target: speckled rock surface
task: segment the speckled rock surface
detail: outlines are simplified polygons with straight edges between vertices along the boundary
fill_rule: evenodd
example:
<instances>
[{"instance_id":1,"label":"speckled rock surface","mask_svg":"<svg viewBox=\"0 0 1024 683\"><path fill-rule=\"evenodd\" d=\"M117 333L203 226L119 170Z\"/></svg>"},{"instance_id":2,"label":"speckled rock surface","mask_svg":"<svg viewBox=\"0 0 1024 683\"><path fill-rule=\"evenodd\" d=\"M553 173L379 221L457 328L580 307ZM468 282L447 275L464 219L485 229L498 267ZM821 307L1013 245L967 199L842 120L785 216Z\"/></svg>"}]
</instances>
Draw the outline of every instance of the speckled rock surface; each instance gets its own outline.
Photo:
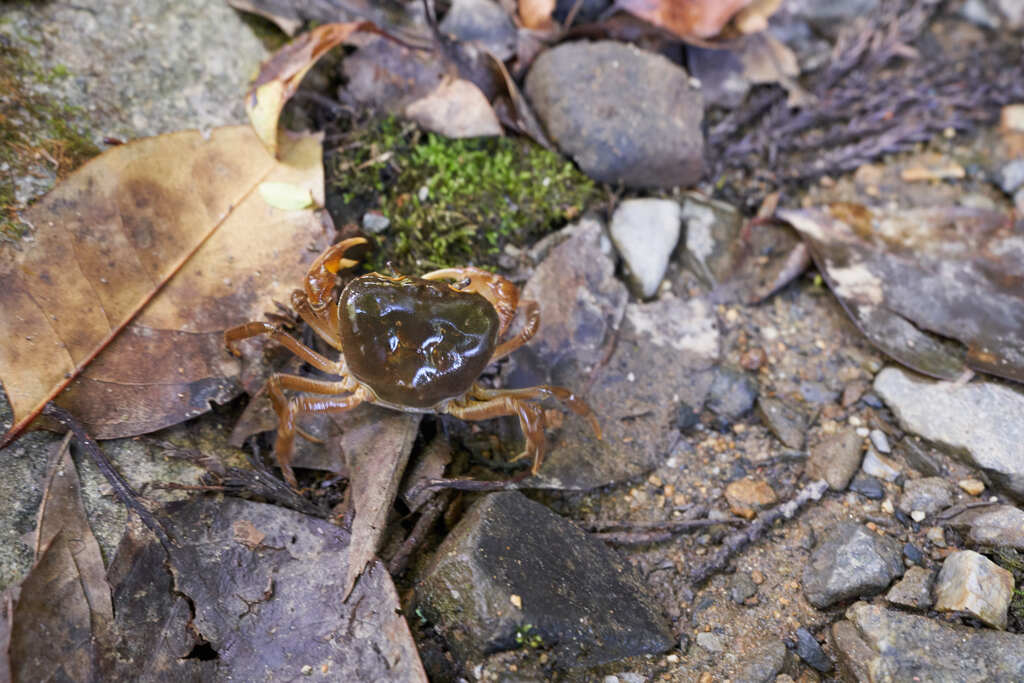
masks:
<instances>
[{"instance_id":1,"label":"speckled rock surface","mask_svg":"<svg viewBox=\"0 0 1024 683\"><path fill-rule=\"evenodd\" d=\"M815 549L803 574L803 591L809 602L820 609L850 598L876 593L886 588L895 577L902 575L904 569L902 561L900 544L893 539L875 534L863 526L852 522L844 522L833 527Z\"/></svg>"},{"instance_id":2,"label":"speckled rock surface","mask_svg":"<svg viewBox=\"0 0 1024 683\"><path fill-rule=\"evenodd\" d=\"M642 589L640 580L615 552L541 505L516 492L494 493L478 501L441 545L417 584L416 600L419 607L442 631L450 645L465 659L479 658L483 653L517 648L524 638L536 637L551 647L551 655L564 663L591 665L639 654L664 652L676 642L656 603ZM526 634L525 624L532 626Z\"/></svg>"},{"instance_id":3,"label":"speckled rock surface","mask_svg":"<svg viewBox=\"0 0 1024 683\"><path fill-rule=\"evenodd\" d=\"M854 680L895 681L912 680L975 683L998 681L1007 683L1024 680L1024 636L948 625L932 619L858 602L846 611L847 621L837 622L831 630L845 672Z\"/></svg>"},{"instance_id":4,"label":"speckled rock surface","mask_svg":"<svg viewBox=\"0 0 1024 683\"><path fill-rule=\"evenodd\" d=\"M996 628L1003 629L1007 622L1007 611L1014 587L1013 575L977 552L966 550L952 553L944 561L935 583L935 609L939 611L965 612Z\"/></svg>"},{"instance_id":5,"label":"speckled rock surface","mask_svg":"<svg viewBox=\"0 0 1024 683\"><path fill-rule=\"evenodd\" d=\"M1008 385L976 380L961 387L951 382L936 382L922 378L895 367L889 367L880 372L874 382L875 390L893 411L903 428L931 441L946 445L954 452L963 454L967 461L985 470L995 483L1020 500L1024 499L1024 393Z\"/></svg>"}]
</instances>

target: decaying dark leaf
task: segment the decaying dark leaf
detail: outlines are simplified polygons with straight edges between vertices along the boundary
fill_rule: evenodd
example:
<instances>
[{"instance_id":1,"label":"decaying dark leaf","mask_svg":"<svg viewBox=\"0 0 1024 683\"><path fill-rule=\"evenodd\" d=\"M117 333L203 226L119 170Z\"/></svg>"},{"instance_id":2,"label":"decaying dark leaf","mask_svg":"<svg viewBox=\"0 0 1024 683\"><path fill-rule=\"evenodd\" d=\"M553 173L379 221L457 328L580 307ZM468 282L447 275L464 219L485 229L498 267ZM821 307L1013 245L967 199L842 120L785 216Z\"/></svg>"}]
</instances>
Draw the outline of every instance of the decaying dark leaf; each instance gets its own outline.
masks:
<instances>
[{"instance_id":1,"label":"decaying dark leaf","mask_svg":"<svg viewBox=\"0 0 1024 683\"><path fill-rule=\"evenodd\" d=\"M352 445L344 453L350 472L350 499L354 509L344 594L348 597L365 568L372 562L377 552L387 525L387 518L394 502L417 431L421 415L400 413L369 405L374 410L365 412L363 416L342 414L334 417L342 429L341 441ZM378 415L388 413L389 429L380 429L374 420L367 420L365 414Z\"/></svg>"},{"instance_id":2,"label":"decaying dark leaf","mask_svg":"<svg viewBox=\"0 0 1024 683\"><path fill-rule=\"evenodd\" d=\"M20 593L13 607L9 648L11 679L17 681L88 680L94 656L106 636L113 619L112 602L99 545L89 527L80 497L78 476L68 448L70 439L65 439L54 452L40 508L37 530L36 562L20 586Z\"/></svg>"},{"instance_id":3,"label":"decaying dark leaf","mask_svg":"<svg viewBox=\"0 0 1024 683\"><path fill-rule=\"evenodd\" d=\"M20 252L11 246L0 247L0 372L16 418L8 437L23 429L52 397L71 384L59 401L100 438L133 435L176 423L209 410L209 400L225 400L237 393L238 364L222 350L221 331L239 321L254 319L286 297L314 256L309 243L323 242L327 232L312 211L283 211L267 206L255 190L261 182L276 181L305 187L322 203L323 180L319 137L303 136L289 140L283 162L270 156L248 126L220 128L206 136L196 131L173 133L115 147L81 168L25 214L35 229L34 240Z\"/></svg>"},{"instance_id":4,"label":"decaying dark leaf","mask_svg":"<svg viewBox=\"0 0 1024 683\"><path fill-rule=\"evenodd\" d=\"M191 602L194 612L191 626L202 639L205 657L212 660L217 680L294 680L311 673L329 680L371 681L376 680L426 681L425 676L388 573L378 561L371 564L346 602L343 597L351 537L343 528L283 508L240 500L206 498L168 507L166 512L182 545L172 551L171 562L175 588ZM265 536L256 548L236 537L235 523L243 519Z\"/></svg>"},{"instance_id":5,"label":"decaying dark leaf","mask_svg":"<svg viewBox=\"0 0 1024 683\"><path fill-rule=\"evenodd\" d=\"M949 207L891 211L852 204L834 204L807 210L780 210L777 215L795 227L807 242L819 270L853 320L874 345L899 362L919 372L947 380L957 379L967 367L1024 383L1024 234L1011 216L997 211L964 207Z\"/></svg>"}]
</instances>

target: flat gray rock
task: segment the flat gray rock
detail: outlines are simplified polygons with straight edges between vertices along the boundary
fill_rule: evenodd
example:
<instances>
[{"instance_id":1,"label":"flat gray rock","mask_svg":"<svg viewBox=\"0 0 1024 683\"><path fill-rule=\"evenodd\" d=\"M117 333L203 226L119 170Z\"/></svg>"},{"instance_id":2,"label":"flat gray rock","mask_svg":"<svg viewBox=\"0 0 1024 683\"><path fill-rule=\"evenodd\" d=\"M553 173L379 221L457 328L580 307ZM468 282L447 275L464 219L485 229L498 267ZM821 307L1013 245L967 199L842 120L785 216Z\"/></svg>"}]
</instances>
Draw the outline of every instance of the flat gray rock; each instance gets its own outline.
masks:
<instances>
[{"instance_id":1,"label":"flat gray rock","mask_svg":"<svg viewBox=\"0 0 1024 683\"><path fill-rule=\"evenodd\" d=\"M928 440L945 446L971 464L983 469L997 485L1019 500L1024 500L1024 393L1008 385L976 380L960 387L951 382L938 382L925 379L895 367L887 367L875 377L874 389L895 414L903 428Z\"/></svg>"},{"instance_id":2,"label":"flat gray rock","mask_svg":"<svg viewBox=\"0 0 1024 683\"><path fill-rule=\"evenodd\" d=\"M705 299L684 300L670 296L647 304L626 304L627 294L622 283L615 279L612 259L601 250L602 231L598 224L587 220L570 233L570 238L553 248L524 287L523 298L536 300L540 306L541 328L531 342L513 354L502 375L507 387L522 387L549 383L579 391L595 412L604 435L598 441L586 421L568 413L558 430L549 430L549 451L538 476L528 480L529 486L584 490L637 477L656 467L664 459L675 436L672 424L681 405L699 413L704 403L719 354L719 335L714 307Z\"/></svg>"},{"instance_id":3,"label":"flat gray rock","mask_svg":"<svg viewBox=\"0 0 1024 683\"><path fill-rule=\"evenodd\" d=\"M799 450L804 447L807 417L797 409L781 399L759 396L756 403L757 414L775 436L788 448Z\"/></svg>"},{"instance_id":4,"label":"flat gray rock","mask_svg":"<svg viewBox=\"0 0 1024 683\"><path fill-rule=\"evenodd\" d=\"M918 609L928 609L933 603L931 592L934 579L934 572L919 566L912 566L907 569L904 577L891 588L886 595L886 600L896 605Z\"/></svg>"},{"instance_id":5,"label":"flat gray rock","mask_svg":"<svg viewBox=\"0 0 1024 683\"><path fill-rule=\"evenodd\" d=\"M680 208L676 201L648 198L626 200L620 203L613 214L609 232L613 243L624 261L635 293L641 298L649 298L655 295L668 267L668 263L680 235Z\"/></svg>"},{"instance_id":6,"label":"flat gray rock","mask_svg":"<svg viewBox=\"0 0 1024 683\"><path fill-rule=\"evenodd\" d=\"M881 536L854 522L843 522L830 529L813 552L803 574L803 591L809 602L816 607L825 608L838 602L863 595L875 594L887 588L894 578L902 575L904 570L901 547L897 541L888 537Z\"/></svg>"},{"instance_id":7,"label":"flat gray rock","mask_svg":"<svg viewBox=\"0 0 1024 683\"><path fill-rule=\"evenodd\" d=\"M952 505L954 501L955 487L952 483L941 477L927 477L908 481L904 485L904 489L898 505L899 509L908 514L918 510L928 515L932 515Z\"/></svg>"},{"instance_id":8,"label":"flat gray rock","mask_svg":"<svg viewBox=\"0 0 1024 683\"><path fill-rule=\"evenodd\" d=\"M676 639L653 599L646 593L639 578L617 553L543 506L516 492L490 494L476 502L438 549L416 584L416 605L438 629L462 661L476 660L488 653L518 648L525 642L533 642L550 653L556 665L591 666L635 655L659 653L676 646Z\"/></svg>"},{"instance_id":9,"label":"flat gray rock","mask_svg":"<svg viewBox=\"0 0 1024 683\"><path fill-rule=\"evenodd\" d=\"M576 41L561 44L542 53L535 61L526 79L525 92L550 136L564 153L572 157L584 172L600 182L621 183L630 187L684 187L697 183L704 171L702 122L703 106L700 91L692 87L684 70L664 57L623 43L607 41L592 42Z\"/></svg>"},{"instance_id":10,"label":"flat gray rock","mask_svg":"<svg viewBox=\"0 0 1024 683\"><path fill-rule=\"evenodd\" d=\"M441 30L463 42L475 41L484 47L498 59L504 61L514 56L517 37L516 28L509 15L493 0L455 0L440 23Z\"/></svg>"},{"instance_id":11,"label":"flat gray rock","mask_svg":"<svg viewBox=\"0 0 1024 683\"><path fill-rule=\"evenodd\" d=\"M735 275L736 255L732 249L743 223L743 218L735 207L723 202L696 195L686 195L681 204L682 217L685 228L685 240L683 250L683 258L688 267L708 286L714 288Z\"/></svg>"},{"instance_id":12,"label":"flat gray rock","mask_svg":"<svg viewBox=\"0 0 1024 683\"><path fill-rule=\"evenodd\" d=\"M967 537L974 543L988 547L1005 546L1011 547L1024 552L1024 510L1008 505L996 505L969 509L946 521L946 525L967 531Z\"/></svg>"},{"instance_id":13,"label":"flat gray rock","mask_svg":"<svg viewBox=\"0 0 1024 683\"><path fill-rule=\"evenodd\" d=\"M832 626L833 641L845 674L852 680L899 681L921 680L937 683L1009 683L1024 680L1024 635L1003 633L989 630L950 626L937 620L858 602L846 611L847 621L838 622Z\"/></svg>"},{"instance_id":14,"label":"flat gray rock","mask_svg":"<svg viewBox=\"0 0 1024 683\"><path fill-rule=\"evenodd\" d=\"M832 434L824 436L811 447L806 469L808 477L825 479L833 491L844 491L862 464L863 438L851 427L845 427Z\"/></svg>"}]
</instances>

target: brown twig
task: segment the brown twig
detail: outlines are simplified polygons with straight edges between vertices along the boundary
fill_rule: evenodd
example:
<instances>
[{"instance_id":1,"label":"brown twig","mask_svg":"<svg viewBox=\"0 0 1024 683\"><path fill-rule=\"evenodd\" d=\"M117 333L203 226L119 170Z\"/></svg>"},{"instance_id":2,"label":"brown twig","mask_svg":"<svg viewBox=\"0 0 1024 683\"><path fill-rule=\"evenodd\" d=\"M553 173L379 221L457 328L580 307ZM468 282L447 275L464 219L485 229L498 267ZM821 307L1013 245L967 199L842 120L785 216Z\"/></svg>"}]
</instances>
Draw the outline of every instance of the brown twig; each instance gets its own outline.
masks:
<instances>
[{"instance_id":1,"label":"brown twig","mask_svg":"<svg viewBox=\"0 0 1024 683\"><path fill-rule=\"evenodd\" d=\"M701 584L716 573L724 569L731 558L748 545L758 540L770 530L775 522L781 519L791 519L807 502L819 500L829 486L824 480L816 480L806 486L792 499L763 512L745 529L726 537L720 548L705 562L696 566L690 573L690 580L695 584Z\"/></svg>"},{"instance_id":2,"label":"brown twig","mask_svg":"<svg viewBox=\"0 0 1024 683\"><path fill-rule=\"evenodd\" d=\"M396 553L388 562L389 573L394 577L404 572L412 555L424 541L427 535L447 508L453 496L452 490L445 490L432 497L422 508L421 514L413 528Z\"/></svg>"},{"instance_id":3,"label":"brown twig","mask_svg":"<svg viewBox=\"0 0 1024 683\"><path fill-rule=\"evenodd\" d=\"M106 479L113 489L115 494L126 508L136 513L144 524L156 535L165 549L170 550L171 540L165 528L142 502L140 497L106 457L95 441L71 413L49 401L42 410L42 414L56 421L73 434L78 445L90 458Z\"/></svg>"}]
</instances>

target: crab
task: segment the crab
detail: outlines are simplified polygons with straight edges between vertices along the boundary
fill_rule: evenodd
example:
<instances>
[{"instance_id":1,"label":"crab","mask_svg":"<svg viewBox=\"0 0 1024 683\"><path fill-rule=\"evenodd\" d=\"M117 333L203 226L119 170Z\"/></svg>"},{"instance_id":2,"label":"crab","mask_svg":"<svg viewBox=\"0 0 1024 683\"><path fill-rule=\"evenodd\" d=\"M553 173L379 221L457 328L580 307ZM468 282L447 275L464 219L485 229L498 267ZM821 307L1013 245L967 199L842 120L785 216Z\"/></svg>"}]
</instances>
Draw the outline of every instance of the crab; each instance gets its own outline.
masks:
<instances>
[{"instance_id":1,"label":"crab","mask_svg":"<svg viewBox=\"0 0 1024 683\"><path fill-rule=\"evenodd\" d=\"M486 367L527 343L539 328L539 310L535 301L519 301L519 289L505 278L475 267L444 268L418 277L370 273L352 279L334 301L338 271L356 266L358 261L345 257L346 251L367 241L357 236L330 246L311 264L303 288L292 292L292 306L301 318L340 355L335 362L296 340L279 326L266 322L250 322L225 331L226 347L237 356L240 341L265 334L307 363L338 379L324 380L279 373L273 374L265 385L279 422L274 452L287 483L298 488L291 462L296 434L315 441L297 425L305 415L345 412L365 402L404 412L449 414L465 420L480 420L509 415L518 416L525 441L524 449L512 460L531 459L530 473L536 474L542 465L546 448L546 418L539 402L553 397L589 422L598 439L602 434L596 417L585 401L567 388L545 385L516 389L489 389L477 380ZM501 342L520 307L525 319L518 333ZM305 393L287 398L284 391Z\"/></svg>"}]
</instances>

